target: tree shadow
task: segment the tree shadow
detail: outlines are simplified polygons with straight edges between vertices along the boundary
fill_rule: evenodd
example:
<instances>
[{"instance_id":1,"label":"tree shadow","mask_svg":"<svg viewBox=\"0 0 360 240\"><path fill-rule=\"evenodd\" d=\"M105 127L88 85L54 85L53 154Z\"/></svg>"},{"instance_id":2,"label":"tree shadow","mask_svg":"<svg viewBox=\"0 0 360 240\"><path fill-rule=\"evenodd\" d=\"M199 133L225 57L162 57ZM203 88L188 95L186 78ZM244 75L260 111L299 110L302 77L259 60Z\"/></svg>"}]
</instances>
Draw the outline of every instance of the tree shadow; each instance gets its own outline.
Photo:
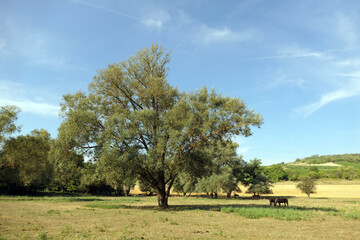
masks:
<instances>
[{"instance_id":1,"label":"tree shadow","mask_svg":"<svg viewBox=\"0 0 360 240\"><path fill-rule=\"evenodd\" d=\"M284 210L289 209L305 211L312 211L335 212L339 212L339 210L335 208L325 207L310 207L290 206L286 206L276 207L268 205L248 204L212 204L207 205L172 205L165 209L160 208L155 206L134 206L128 205L125 207L129 209L146 210L171 211L179 212L184 211L221 211L222 208L230 208L228 207L237 208L254 208L265 209L263 208L272 209L277 209L281 211Z\"/></svg>"}]
</instances>

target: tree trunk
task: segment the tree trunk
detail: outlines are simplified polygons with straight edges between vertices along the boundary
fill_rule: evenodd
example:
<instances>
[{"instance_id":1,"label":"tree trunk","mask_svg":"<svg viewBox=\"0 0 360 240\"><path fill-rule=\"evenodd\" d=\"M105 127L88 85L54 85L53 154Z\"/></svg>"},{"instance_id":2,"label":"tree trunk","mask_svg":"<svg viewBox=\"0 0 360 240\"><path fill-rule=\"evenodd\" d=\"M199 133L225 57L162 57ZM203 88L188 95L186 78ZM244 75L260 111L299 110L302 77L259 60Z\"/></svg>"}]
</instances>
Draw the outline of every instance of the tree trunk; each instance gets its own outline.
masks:
<instances>
[{"instance_id":1,"label":"tree trunk","mask_svg":"<svg viewBox=\"0 0 360 240\"><path fill-rule=\"evenodd\" d=\"M130 196L130 193L131 187L125 187L125 196Z\"/></svg>"},{"instance_id":2,"label":"tree trunk","mask_svg":"<svg viewBox=\"0 0 360 240\"><path fill-rule=\"evenodd\" d=\"M233 192L228 192L227 194L227 198L230 199L231 197L231 193Z\"/></svg>"},{"instance_id":3,"label":"tree trunk","mask_svg":"<svg viewBox=\"0 0 360 240\"><path fill-rule=\"evenodd\" d=\"M165 190L166 189L157 189L158 205L160 208L164 209L168 207L168 196Z\"/></svg>"}]
</instances>

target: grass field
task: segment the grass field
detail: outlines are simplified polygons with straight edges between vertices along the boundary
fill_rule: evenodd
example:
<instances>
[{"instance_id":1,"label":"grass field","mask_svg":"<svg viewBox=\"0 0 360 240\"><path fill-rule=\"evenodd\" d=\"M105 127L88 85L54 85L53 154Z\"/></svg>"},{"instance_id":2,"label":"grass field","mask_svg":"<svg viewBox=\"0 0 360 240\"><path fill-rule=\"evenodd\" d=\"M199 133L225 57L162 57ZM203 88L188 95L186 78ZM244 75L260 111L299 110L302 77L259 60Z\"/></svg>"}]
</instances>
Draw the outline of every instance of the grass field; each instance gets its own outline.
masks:
<instances>
[{"instance_id":1,"label":"grass field","mask_svg":"<svg viewBox=\"0 0 360 240\"><path fill-rule=\"evenodd\" d=\"M74 196L65 195L53 196L0 196L0 239L360 239L360 184L322 184L318 186L318 194L311 195L311 200L296 189L294 184L282 183L274 186L274 196L288 196L290 207L269 207L267 197L253 200L249 195L241 194L239 199L219 199L170 197L169 202L170 208L166 210L159 210L156 206L156 197L102 197L78 195Z\"/></svg>"}]
</instances>

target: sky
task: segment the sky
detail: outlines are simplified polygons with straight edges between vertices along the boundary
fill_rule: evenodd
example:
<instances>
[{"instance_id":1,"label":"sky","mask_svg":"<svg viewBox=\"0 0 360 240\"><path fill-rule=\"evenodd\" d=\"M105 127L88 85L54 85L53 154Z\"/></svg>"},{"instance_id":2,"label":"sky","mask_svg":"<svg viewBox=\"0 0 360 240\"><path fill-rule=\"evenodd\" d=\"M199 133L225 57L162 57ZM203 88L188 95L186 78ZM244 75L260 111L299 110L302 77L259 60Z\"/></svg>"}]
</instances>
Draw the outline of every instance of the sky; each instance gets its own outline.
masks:
<instances>
[{"instance_id":1,"label":"sky","mask_svg":"<svg viewBox=\"0 0 360 240\"><path fill-rule=\"evenodd\" d=\"M249 108L262 115L265 123L259 128L253 129L253 135L247 138L239 137L235 139L239 144L238 152L246 161L257 157L265 165L291 161L314 155L360 153L360 1L312 0L295 1L241 0L228 1L194 0L171 1L101 0L0 0L0 106L15 105L21 108L17 124L22 126L21 134L27 134L35 129L46 128L55 139L62 120L59 116L60 104L64 94L87 91L87 87L99 70L106 68L109 63L117 63L127 59L137 51L156 42L171 52L168 80L170 85L177 86L180 91L190 92L203 87L212 88L223 95L243 99Z\"/></svg>"}]
</instances>

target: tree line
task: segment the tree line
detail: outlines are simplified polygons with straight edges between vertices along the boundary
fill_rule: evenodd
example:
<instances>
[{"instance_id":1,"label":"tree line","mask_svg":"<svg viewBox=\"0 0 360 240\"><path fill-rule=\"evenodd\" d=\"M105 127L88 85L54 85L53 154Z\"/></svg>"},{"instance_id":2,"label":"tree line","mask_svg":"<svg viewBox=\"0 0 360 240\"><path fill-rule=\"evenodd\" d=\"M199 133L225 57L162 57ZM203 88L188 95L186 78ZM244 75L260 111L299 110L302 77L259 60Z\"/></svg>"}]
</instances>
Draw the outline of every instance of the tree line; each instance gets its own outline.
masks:
<instances>
[{"instance_id":1,"label":"tree line","mask_svg":"<svg viewBox=\"0 0 360 240\"><path fill-rule=\"evenodd\" d=\"M21 129L14 124L20 109L14 106L3 106L0 111L0 119L2 120L1 131L2 146L0 154L0 175L1 179L0 189L1 193L27 193L33 191L52 191L75 192L108 195L129 195L130 191L138 182L141 190L149 195L156 192L155 188L136 174L136 169L126 168L119 162L115 161L111 158L107 158L102 161L85 160L85 156L62 147L60 139L52 139L45 129L33 130L30 134L11 137L9 135ZM217 197L218 192L225 192L229 198L232 193L240 193L239 183L249 187L248 192L257 195L271 192L269 179L265 176L260 160L256 159L247 162L236 154L237 143L229 142L219 142L203 150L200 156L193 156L194 161L208 161L204 168L196 168L182 169L173 184L173 191L185 196L197 192L205 193L211 197ZM133 156L121 156L128 158Z\"/></svg>"}]
</instances>

